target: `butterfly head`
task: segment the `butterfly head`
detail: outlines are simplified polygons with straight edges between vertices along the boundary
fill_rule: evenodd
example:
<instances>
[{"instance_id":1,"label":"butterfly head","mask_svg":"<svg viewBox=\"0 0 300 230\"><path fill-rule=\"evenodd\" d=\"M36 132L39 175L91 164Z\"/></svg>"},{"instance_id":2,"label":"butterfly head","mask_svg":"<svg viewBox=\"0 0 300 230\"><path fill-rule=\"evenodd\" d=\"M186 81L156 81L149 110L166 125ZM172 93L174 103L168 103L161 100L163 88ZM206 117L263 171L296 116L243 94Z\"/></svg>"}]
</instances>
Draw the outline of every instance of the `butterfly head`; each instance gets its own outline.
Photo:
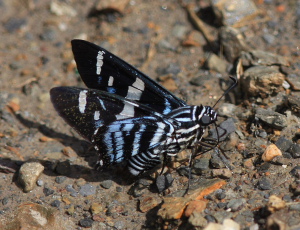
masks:
<instances>
[{"instance_id":1,"label":"butterfly head","mask_svg":"<svg viewBox=\"0 0 300 230\"><path fill-rule=\"evenodd\" d=\"M213 123L217 120L217 113L212 107L208 106L203 106L202 111L199 115L199 122L201 126L207 126Z\"/></svg>"}]
</instances>

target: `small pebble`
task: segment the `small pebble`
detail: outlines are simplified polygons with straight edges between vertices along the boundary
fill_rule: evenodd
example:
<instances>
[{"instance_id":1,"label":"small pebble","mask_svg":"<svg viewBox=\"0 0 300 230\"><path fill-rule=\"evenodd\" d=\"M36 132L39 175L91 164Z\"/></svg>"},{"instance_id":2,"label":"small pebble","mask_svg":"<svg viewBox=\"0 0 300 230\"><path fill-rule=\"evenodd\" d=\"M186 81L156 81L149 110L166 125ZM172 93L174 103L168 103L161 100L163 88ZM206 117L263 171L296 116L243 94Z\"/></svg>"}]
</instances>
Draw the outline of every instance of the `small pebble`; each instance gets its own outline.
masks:
<instances>
[{"instance_id":1,"label":"small pebble","mask_svg":"<svg viewBox=\"0 0 300 230\"><path fill-rule=\"evenodd\" d=\"M96 192L96 187L90 184L86 184L82 186L81 185L79 192L81 195L85 197L90 195L94 195Z\"/></svg>"},{"instance_id":2,"label":"small pebble","mask_svg":"<svg viewBox=\"0 0 300 230\"><path fill-rule=\"evenodd\" d=\"M77 197L78 193L73 187L73 186L69 184L69 185L66 186L66 190L71 193L69 194L73 197Z\"/></svg>"},{"instance_id":3,"label":"small pebble","mask_svg":"<svg viewBox=\"0 0 300 230\"><path fill-rule=\"evenodd\" d=\"M171 186L174 179L173 178L171 174L169 172L168 174L160 175L156 178L156 185L159 193L160 193Z\"/></svg>"},{"instance_id":4,"label":"small pebble","mask_svg":"<svg viewBox=\"0 0 300 230\"><path fill-rule=\"evenodd\" d=\"M105 180L101 182L101 186L106 189L109 189L112 185L112 180Z\"/></svg>"},{"instance_id":5,"label":"small pebble","mask_svg":"<svg viewBox=\"0 0 300 230\"><path fill-rule=\"evenodd\" d=\"M55 182L59 184L62 184L67 178L68 177L62 176L58 176L55 178Z\"/></svg>"},{"instance_id":6,"label":"small pebble","mask_svg":"<svg viewBox=\"0 0 300 230\"><path fill-rule=\"evenodd\" d=\"M240 199L234 199L230 200L227 204L227 209L229 209L233 212L240 210L244 205L246 203L246 199L242 199L244 198Z\"/></svg>"},{"instance_id":7,"label":"small pebble","mask_svg":"<svg viewBox=\"0 0 300 230\"><path fill-rule=\"evenodd\" d=\"M263 178L259 180L258 185L259 189L264 190L271 190L272 188L272 186L269 180L270 179L268 179L265 177L263 177Z\"/></svg>"},{"instance_id":8,"label":"small pebble","mask_svg":"<svg viewBox=\"0 0 300 230\"><path fill-rule=\"evenodd\" d=\"M282 156L282 152L281 151L275 144L270 144L266 149L263 154L262 156L262 160L266 162L267 161L273 161L271 160L277 156Z\"/></svg>"},{"instance_id":9,"label":"small pebble","mask_svg":"<svg viewBox=\"0 0 300 230\"><path fill-rule=\"evenodd\" d=\"M54 200L53 203L52 201L50 205L53 207L59 208L61 203L62 202L58 200Z\"/></svg>"},{"instance_id":10,"label":"small pebble","mask_svg":"<svg viewBox=\"0 0 300 230\"><path fill-rule=\"evenodd\" d=\"M54 194L55 191L54 190L47 187L46 186L43 190L44 195L47 196Z\"/></svg>"},{"instance_id":11,"label":"small pebble","mask_svg":"<svg viewBox=\"0 0 300 230\"><path fill-rule=\"evenodd\" d=\"M37 182L36 182L39 187L42 187L44 185L44 181L40 179L38 179Z\"/></svg>"},{"instance_id":12,"label":"small pebble","mask_svg":"<svg viewBox=\"0 0 300 230\"><path fill-rule=\"evenodd\" d=\"M123 192L123 188L119 186L117 186L116 189L117 192Z\"/></svg>"},{"instance_id":13,"label":"small pebble","mask_svg":"<svg viewBox=\"0 0 300 230\"><path fill-rule=\"evenodd\" d=\"M36 185L36 183L39 177L42 173L45 167L38 162L26 162L20 167L18 178L19 182L23 187L24 192L28 192L32 190Z\"/></svg>"},{"instance_id":14,"label":"small pebble","mask_svg":"<svg viewBox=\"0 0 300 230\"><path fill-rule=\"evenodd\" d=\"M92 227L93 221L91 218L83 218L85 219L81 219L79 222L80 226L87 228L88 228Z\"/></svg>"}]
</instances>

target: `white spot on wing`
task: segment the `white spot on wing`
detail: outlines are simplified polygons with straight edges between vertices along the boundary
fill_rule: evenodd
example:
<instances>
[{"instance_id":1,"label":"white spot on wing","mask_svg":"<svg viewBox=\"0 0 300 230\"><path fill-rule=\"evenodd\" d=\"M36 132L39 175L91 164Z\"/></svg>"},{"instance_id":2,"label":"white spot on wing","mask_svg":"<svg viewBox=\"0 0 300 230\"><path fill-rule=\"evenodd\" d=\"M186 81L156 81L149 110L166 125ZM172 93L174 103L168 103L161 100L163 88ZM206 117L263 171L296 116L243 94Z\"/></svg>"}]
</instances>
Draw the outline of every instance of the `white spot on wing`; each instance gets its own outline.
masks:
<instances>
[{"instance_id":1,"label":"white spot on wing","mask_svg":"<svg viewBox=\"0 0 300 230\"><path fill-rule=\"evenodd\" d=\"M129 86L128 91L126 98L129 99L134 100L138 100L140 99L145 87L145 85L143 81L141 79L137 78L136 77L136 81L131 85L133 86Z\"/></svg>"},{"instance_id":2,"label":"white spot on wing","mask_svg":"<svg viewBox=\"0 0 300 230\"><path fill-rule=\"evenodd\" d=\"M138 105L134 103L127 101L124 105L124 107L120 114L116 115L117 120L125 119L127 118L134 117L134 107L138 107Z\"/></svg>"},{"instance_id":3,"label":"white spot on wing","mask_svg":"<svg viewBox=\"0 0 300 230\"><path fill-rule=\"evenodd\" d=\"M79 111L82 113L84 113L86 106L87 101L86 100L86 95L88 91L86 90L82 90L79 94L79 100L78 98L79 102Z\"/></svg>"},{"instance_id":4,"label":"white spot on wing","mask_svg":"<svg viewBox=\"0 0 300 230\"><path fill-rule=\"evenodd\" d=\"M102 51L99 51L97 57L96 70L96 74L99 75L100 75L101 71L101 67L103 66L103 58L104 60L103 54L106 52Z\"/></svg>"},{"instance_id":5,"label":"white spot on wing","mask_svg":"<svg viewBox=\"0 0 300 230\"><path fill-rule=\"evenodd\" d=\"M114 78L115 77L111 76L109 77L108 86L112 86L113 84Z\"/></svg>"},{"instance_id":6,"label":"white spot on wing","mask_svg":"<svg viewBox=\"0 0 300 230\"><path fill-rule=\"evenodd\" d=\"M100 111L95 111L94 116L94 120L99 120L100 116Z\"/></svg>"}]
</instances>

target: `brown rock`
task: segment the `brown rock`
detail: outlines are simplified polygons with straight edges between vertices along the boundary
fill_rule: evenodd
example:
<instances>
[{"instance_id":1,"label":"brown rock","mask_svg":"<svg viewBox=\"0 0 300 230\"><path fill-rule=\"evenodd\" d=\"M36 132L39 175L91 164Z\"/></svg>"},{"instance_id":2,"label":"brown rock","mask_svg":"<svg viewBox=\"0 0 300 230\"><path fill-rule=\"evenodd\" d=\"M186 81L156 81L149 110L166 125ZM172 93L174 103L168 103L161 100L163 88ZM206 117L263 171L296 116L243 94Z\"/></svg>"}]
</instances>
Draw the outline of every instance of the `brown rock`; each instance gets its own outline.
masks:
<instances>
[{"instance_id":1,"label":"brown rock","mask_svg":"<svg viewBox=\"0 0 300 230\"><path fill-rule=\"evenodd\" d=\"M95 10L102 12L100 11L116 11L120 13L124 13L123 12L128 4L129 2L129 0L108 0L104 1L100 0L95 4L95 7L96 5Z\"/></svg>"},{"instance_id":2,"label":"brown rock","mask_svg":"<svg viewBox=\"0 0 300 230\"><path fill-rule=\"evenodd\" d=\"M264 152L262 156L262 160L266 162L270 161L277 156L282 156L282 152L281 151L275 144L272 144L268 146Z\"/></svg>"},{"instance_id":3,"label":"brown rock","mask_svg":"<svg viewBox=\"0 0 300 230\"><path fill-rule=\"evenodd\" d=\"M161 201L159 201L153 197L151 196L147 196L140 199L140 203L139 208L142 213L143 211L143 213L148 211L157 206L160 202Z\"/></svg>"},{"instance_id":4,"label":"brown rock","mask_svg":"<svg viewBox=\"0 0 300 230\"><path fill-rule=\"evenodd\" d=\"M24 192L28 192L32 190L36 185L36 182L39 177L43 171L45 167L38 162L27 162L22 165L19 172L19 176L18 178L19 182L23 187Z\"/></svg>"},{"instance_id":5,"label":"brown rock","mask_svg":"<svg viewBox=\"0 0 300 230\"><path fill-rule=\"evenodd\" d=\"M218 179L206 180L204 179L199 183L201 186L193 190L189 190L189 192L183 197L165 197L161 208L158 212L158 215L162 217L164 220L173 219L177 219L181 218L184 212L186 207L191 201L198 200L203 200L205 196L211 193L225 185L227 183L223 180ZM181 193L177 193L181 195L183 194Z\"/></svg>"},{"instance_id":6,"label":"brown rock","mask_svg":"<svg viewBox=\"0 0 300 230\"><path fill-rule=\"evenodd\" d=\"M286 207L286 202L284 201L280 198L274 195L272 195L269 197L268 206L268 210L273 213L273 212L277 211Z\"/></svg>"},{"instance_id":7,"label":"brown rock","mask_svg":"<svg viewBox=\"0 0 300 230\"><path fill-rule=\"evenodd\" d=\"M199 200L195 200L193 201L192 201L188 204L184 213L184 214L186 217L190 217L193 212L200 212L204 211L205 207L206 209L207 201Z\"/></svg>"},{"instance_id":8,"label":"brown rock","mask_svg":"<svg viewBox=\"0 0 300 230\"><path fill-rule=\"evenodd\" d=\"M50 208L37 204L30 203L26 203L19 206L18 210L14 213L12 218L8 218L3 220L0 224L0 229L7 230L22 229L41 230L45 229L49 230L68 229L76 229L76 226L69 220L60 215L58 211L52 208Z\"/></svg>"}]
</instances>

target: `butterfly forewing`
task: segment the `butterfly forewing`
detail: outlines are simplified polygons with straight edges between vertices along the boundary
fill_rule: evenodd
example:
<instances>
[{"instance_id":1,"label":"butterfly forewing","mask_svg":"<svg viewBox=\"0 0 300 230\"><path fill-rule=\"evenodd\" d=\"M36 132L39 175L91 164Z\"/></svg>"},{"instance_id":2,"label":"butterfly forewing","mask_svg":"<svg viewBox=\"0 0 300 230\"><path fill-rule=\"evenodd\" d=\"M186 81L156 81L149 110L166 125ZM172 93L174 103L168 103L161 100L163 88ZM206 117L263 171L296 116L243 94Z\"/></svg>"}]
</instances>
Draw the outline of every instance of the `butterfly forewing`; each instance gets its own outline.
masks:
<instances>
[{"instance_id":1,"label":"butterfly forewing","mask_svg":"<svg viewBox=\"0 0 300 230\"><path fill-rule=\"evenodd\" d=\"M87 87L104 91L121 96L127 99L137 101L142 104L149 106L155 111L163 114L167 114L174 109L186 105L185 102L178 98L161 86L138 70L137 69L111 53L104 49L86 41L78 40L72 40L72 48L79 73L82 79L87 86Z\"/></svg>"}]
</instances>

